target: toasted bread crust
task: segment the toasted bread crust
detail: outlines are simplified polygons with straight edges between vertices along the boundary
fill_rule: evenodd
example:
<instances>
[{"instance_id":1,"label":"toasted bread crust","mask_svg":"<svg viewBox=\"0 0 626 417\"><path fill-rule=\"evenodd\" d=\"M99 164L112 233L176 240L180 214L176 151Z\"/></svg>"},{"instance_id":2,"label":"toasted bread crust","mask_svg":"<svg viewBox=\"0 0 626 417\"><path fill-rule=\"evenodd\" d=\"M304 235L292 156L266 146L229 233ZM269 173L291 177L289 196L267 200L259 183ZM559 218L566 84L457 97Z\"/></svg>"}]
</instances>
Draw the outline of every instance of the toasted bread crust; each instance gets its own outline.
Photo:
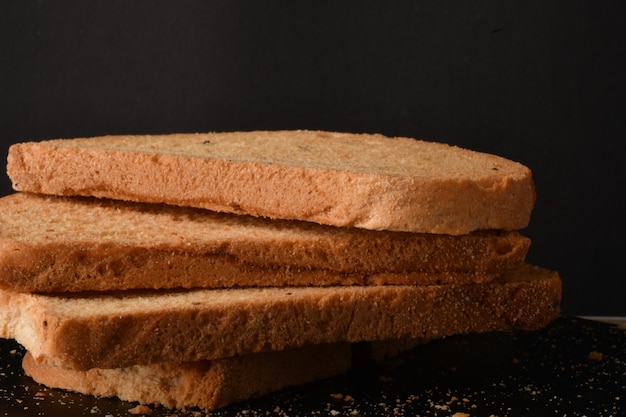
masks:
<instances>
[{"instance_id":1,"label":"toasted bread crust","mask_svg":"<svg viewBox=\"0 0 626 417\"><path fill-rule=\"evenodd\" d=\"M500 157L441 144L405 138L388 138L381 135L352 134L310 131L280 131L276 132L243 132L146 136L113 136L16 144L9 149L8 173L16 190L59 195L82 195L145 202L191 206L219 211L281 219L305 220L334 226L353 226L367 229L450 234L457 235L480 229L518 230L527 226L535 199L535 193L530 170L525 166Z\"/></svg>"},{"instance_id":2,"label":"toasted bread crust","mask_svg":"<svg viewBox=\"0 0 626 417\"><path fill-rule=\"evenodd\" d=\"M238 401L251 399L290 386L294 386L337 375L347 372L351 363L351 346L347 343L326 345L311 345L293 350L265 352L238 357L194 362L174 362L143 366L133 366L122 369L104 369L96 368L85 371L65 369L35 361L28 352L23 359L23 370L37 382L53 388L59 388L102 397L118 397L123 400L148 404L161 404L171 408L199 407L208 410L214 410Z\"/></svg>"},{"instance_id":3,"label":"toasted bread crust","mask_svg":"<svg viewBox=\"0 0 626 417\"><path fill-rule=\"evenodd\" d=\"M418 286L366 286L311 288L282 288L207 290L135 294L119 293L112 295L37 295L0 290L0 300L7 307L0 312L0 337L14 338L28 349L36 359L47 357L57 361L54 365L83 370L95 367L112 368L171 361L192 361L226 357L269 350L280 350L312 344L410 338L432 338L461 333L501 330L514 328L535 329L542 327L558 315L561 295L561 282L557 273L527 265L519 271L485 284Z\"/></svg>"},{"instance_id":4,"label":"toasted bread crust","mask_svg":"<svg viewBox=\"0 0 626 417\"><path fill-rule=\"evenodd\" d=\"M0 288L26 292L43 292L175 288L208 288L262 286L294 286L416 284L487 282L502 272L522 265L531 241L514 231L479 231L460 236L423 234L329 227L305 222L268 220L246 216L216 213L201 209L81 198L68 198L18 193L0 199Z\"/></svg>"}]
</instances>

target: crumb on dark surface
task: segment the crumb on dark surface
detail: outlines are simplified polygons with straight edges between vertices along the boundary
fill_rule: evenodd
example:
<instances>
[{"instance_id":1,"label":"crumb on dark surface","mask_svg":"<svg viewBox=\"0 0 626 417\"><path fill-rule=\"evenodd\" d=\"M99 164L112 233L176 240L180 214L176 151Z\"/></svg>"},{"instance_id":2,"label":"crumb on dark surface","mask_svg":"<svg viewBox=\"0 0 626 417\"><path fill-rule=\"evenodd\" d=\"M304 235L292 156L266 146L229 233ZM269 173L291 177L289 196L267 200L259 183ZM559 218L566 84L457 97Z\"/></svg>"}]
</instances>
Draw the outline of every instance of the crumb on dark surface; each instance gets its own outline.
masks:
<instances>
[{"instance_id":1,"label":"crumb on dark surface","mask_svg":"<svg viewBox=\"0 0 626 417\"><path fill-rule=\"evenodd\" d=\"M130 414L135 415L151 415L153 410L149 407L145 405L138 405L128 410Z\"/></svg>"}]
</instances>

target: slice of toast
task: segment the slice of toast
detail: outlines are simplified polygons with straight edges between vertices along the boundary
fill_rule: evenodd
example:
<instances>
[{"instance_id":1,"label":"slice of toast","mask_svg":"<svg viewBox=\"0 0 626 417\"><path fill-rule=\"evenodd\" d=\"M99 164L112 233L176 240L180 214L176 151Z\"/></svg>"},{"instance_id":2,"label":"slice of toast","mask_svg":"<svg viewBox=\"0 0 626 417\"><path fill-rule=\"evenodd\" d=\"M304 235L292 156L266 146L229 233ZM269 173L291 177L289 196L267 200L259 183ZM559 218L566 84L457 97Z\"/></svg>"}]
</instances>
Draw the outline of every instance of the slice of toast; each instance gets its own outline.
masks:
<instances>
[{"instance_id":1,"label":"slice of toast","mask_svg":"<svg viewBox=\"0 0 626 417\"><path fill-rule=\"evenodd\" d=\"M159 135L155 136L116 136L13 144L8 153L8 173L16 190L58 195L82 195L154 203L166 203L269 218L305 220L335 226L352 226L369 229L457 235L480 229L518 230L527 226L535 199L535 193L530 170L521 164L496 156L441 144L406 138L390 138L378 135L307 131L246 132Z\"/></svg>"},{"instance_id":2,"label":"slice of toast","mask_svg":"<svg viewBox=\"0 0 626 417\"><path fill-rule=\"evenodd\" d=\"M144 204L86 198L69 198L20 193L0 198L0 288L26 292L102 291L141 288L200 288L262 286L310 286L333 285L469 283L490 281L497 273L522 266L531 241L514 231L481 231L459 236L364 230L355 228L339 228L298 221L274 220L212 212L208 210L152 204Z\"/></svg>"},{"instance_id":3,"label":"slice of toast","mask_svg":"<svg viewBox=\"0 0 626 417\"><path fill-rule=\"evenodd\" d=\"M123 292L108 294L78 294L48 295L0 291L0 337L17 339L37 360L45 357L56 360L53 365L80 370L96 367L113 368L173 361L193 361L234 356L269 350L281 350L313 344L411 338L432 338L461 333L514 329L536 329L544 326L558 315L561 296L561 282L557 273L528 265L485 284L414 286L358 286L291 288L257 288L189 291Z\"/></svg>"},{"instance_id":4,"label":"slice of toast","mask_svg":"<svg viewBox=\"0 0 626 417\"><path fill-rule=\"evenodd\" d=\"M38 362L28 353L24 356L23 363L24 372L37 382L52 388L58 388L101 397L117 397L123 400L145 404L159 404L172 408L200 407L206 410L214 410L238 401L254 398L291 386L300 385L334 376L343 374L349 370L351 363L351 347L348 342L326 345L311 345L284 351L273 351L216 360L179 363L175 362L113 369L96 368L85 371L65 369Z\"/></svg>"}]
</instances>

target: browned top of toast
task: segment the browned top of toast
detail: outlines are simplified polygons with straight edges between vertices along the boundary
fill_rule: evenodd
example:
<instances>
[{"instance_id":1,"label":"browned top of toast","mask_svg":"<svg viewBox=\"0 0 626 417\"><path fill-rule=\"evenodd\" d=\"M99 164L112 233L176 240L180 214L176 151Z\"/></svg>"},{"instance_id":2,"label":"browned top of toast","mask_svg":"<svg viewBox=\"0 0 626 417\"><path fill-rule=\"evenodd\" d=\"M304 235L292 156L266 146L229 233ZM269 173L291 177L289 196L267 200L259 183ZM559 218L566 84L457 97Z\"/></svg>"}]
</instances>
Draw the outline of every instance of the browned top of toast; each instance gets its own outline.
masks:
<instances>
[{"instance_id":1,"label":"browned top of toast","mask_svg":"<svg viewBox=\"0 0 626 417\"><path fill-rule=\"evenodd\" d=\"M9 149L8 172L16 190L59 195L84 195L145 202L158 202L273 218L304 220L336 226L354 226L368 229L453 234L462 234L479 229L520 229L527 226L535 198L531 172L523 165L497 156L446 145L407 138L390 138L380 135L309 131L256 131L242 132L140 136L113 136L16 144Z\"/></svg>"}]
</instances>

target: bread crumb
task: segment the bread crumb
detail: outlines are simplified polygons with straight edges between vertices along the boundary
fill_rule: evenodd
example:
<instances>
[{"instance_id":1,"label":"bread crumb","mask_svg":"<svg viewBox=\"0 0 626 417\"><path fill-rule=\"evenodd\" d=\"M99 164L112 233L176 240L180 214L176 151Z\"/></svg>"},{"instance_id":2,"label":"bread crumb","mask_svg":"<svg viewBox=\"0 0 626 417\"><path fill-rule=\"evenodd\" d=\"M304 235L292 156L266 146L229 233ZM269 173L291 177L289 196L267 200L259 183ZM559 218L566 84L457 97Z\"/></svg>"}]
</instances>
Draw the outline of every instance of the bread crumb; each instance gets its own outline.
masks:
<instances>
[{"instance_id":1,"label":"bread crumb","mask_svg":"<svg viewBox=\"0 0 626 417\"><path fill-rule=\"evenodd\" d=\"M461 412L457 412L453 414L452 417L470 417L470 414L465 413Z\"/></svg>"},{"instance_id":2,"label":"bread crumb","mask_svg":"<svg viewBox=\"0 0 626 417\"><path fill-rule=\"evenodd\" d=\"M128 410L130 414L137 415L151 415L152 413L152 409L147 406L143 405L136 405L138 406L132 408Z\"/></svg>"},{"instance_id":3,"label":"bread crumb","mask_svg":"<svg viewBox=\"0 0 626 417\"><path fill-rule=\"evenodd\" d=\"M593 351L589 353L588 358L592 360L600 360L603 358L603 354L601 352Z\"/></svg>"}]
</instances>

